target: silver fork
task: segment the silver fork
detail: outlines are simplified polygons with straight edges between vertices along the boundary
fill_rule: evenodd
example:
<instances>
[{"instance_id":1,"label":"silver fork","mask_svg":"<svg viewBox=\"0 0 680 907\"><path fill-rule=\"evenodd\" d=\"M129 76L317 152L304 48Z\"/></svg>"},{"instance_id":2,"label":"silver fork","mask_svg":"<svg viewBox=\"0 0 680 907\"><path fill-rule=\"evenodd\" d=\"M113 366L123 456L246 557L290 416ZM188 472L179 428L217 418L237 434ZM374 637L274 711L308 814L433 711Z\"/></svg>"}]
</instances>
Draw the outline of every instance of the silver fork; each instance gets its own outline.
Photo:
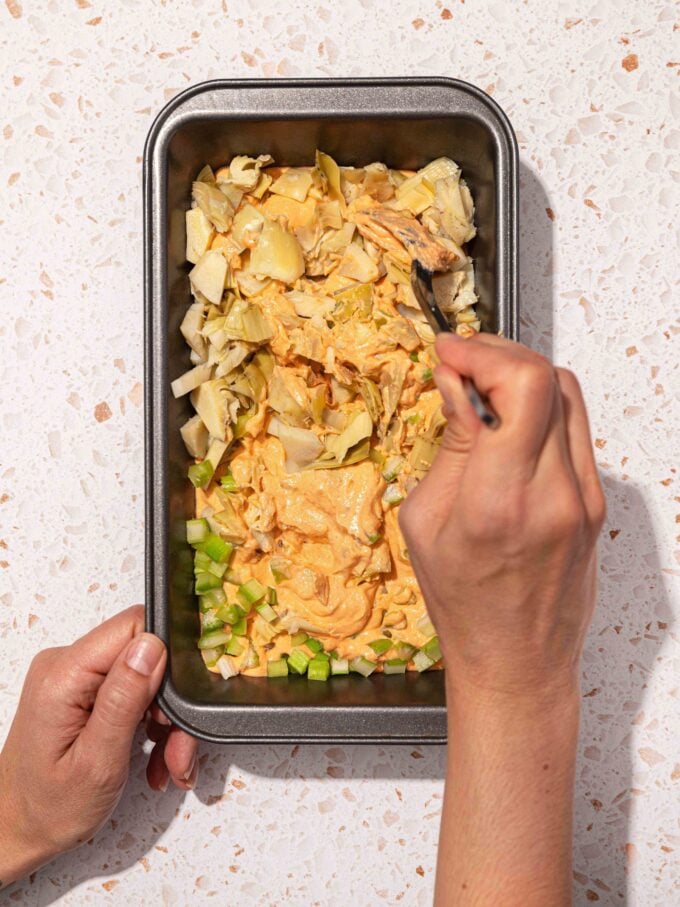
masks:
<instances>
[{"instance_id":1,"label":"silver fork","mask_svg":"<svg viewBox=\"0 0 680 907\"><path fill-rule=\"evenodd\" d=\"M414 294L435 334L442 332L452 332L452 327L437 303L434 293L432 283L434 272L424 267L418 259L413 258L411 268L411 284ZM462 376L462 381L469 400L480 420L488 427L494 429L500 425L500 420L479 392L471 379L466 376Z\"/></svg>"}]
</instances>

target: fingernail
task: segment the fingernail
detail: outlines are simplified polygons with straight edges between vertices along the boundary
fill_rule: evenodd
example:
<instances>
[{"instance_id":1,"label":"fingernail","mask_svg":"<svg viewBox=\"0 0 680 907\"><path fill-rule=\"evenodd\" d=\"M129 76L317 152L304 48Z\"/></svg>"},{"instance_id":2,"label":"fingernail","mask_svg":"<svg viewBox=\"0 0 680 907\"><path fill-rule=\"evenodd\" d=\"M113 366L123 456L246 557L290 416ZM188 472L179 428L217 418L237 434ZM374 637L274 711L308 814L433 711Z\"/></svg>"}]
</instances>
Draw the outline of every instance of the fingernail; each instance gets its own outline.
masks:
<instances>
[{"instance_id":1,"label":"fingernail","mask_svg":"<svg viewBox=\"0 0 680 907\"><path fill-rule=\"evenodd\" d=\"M126 664L134 671L144 676L150 676L156 668L162 657L164 650L164 645L157 637L151 634L144 633L135 638L130 645L126 659Z\"/></svg>"},{"instance_id":2,"label":"fingernail","mask_svg":"<svg viewBox=\"0 0 680 907\"><path fill-rule=\"evenodd\" d=\"M186 784L188 790L193 790L196 786L198 774L198 764L195 764L193 772L189 779L187 779Z\"/></svg>"},{"instance_id":3,"label":"fingernail","mask_svg":"<svg viewBox=\"0 0 680 907\"><path fill-rule=\"evenodd\" d=\"M169 780L169 776L166 776L163 782L158 786L158 790L163 793L167 791Z\"/></svg>"},{"instance_id":4,"label":"fingernail","mask_svg":"<svg viewBox=\"0 0 680 907\"><path fill-rule=\"evenodd\" d=\"M158 724L165 726L171 726L172 722L162 711L158 710L157 713L158 718L155 718Z\"/></svg>"},{"instance_id":5,"label":"fingernail","mask_svg":"<svg viewBox=\"0 0 680 907\"><path fill-rule=\"evenodd\" d=\"M195 752L190 763L189 767L186 772L182 777L183 781L189 782L196 766L197 755Z\"/></svg>"}]
</instances>

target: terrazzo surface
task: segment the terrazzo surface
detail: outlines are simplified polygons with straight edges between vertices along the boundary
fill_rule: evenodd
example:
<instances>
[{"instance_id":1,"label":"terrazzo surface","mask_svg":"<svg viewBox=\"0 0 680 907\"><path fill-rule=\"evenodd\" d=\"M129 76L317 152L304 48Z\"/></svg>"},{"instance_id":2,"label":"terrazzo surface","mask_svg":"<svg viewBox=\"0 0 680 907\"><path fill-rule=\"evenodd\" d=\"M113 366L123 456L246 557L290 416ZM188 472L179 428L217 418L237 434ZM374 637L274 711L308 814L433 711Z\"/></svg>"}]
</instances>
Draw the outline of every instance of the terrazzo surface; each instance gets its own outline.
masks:
<instances>
[{"instance_id":1,"label":"terrazzo surface","mask_svg":"<svg viewBox=\"0 0 680 907\"><path fill-rule=\"evenodd\" d=\"M0 237L0 394L0 726L6 731L30 657L42 646L67 642L118 609L143 599L143 444L141 156L146 133L157 110L185 86L216 77L435 75L458 76L485 88L508 111L520 144L523 340L580 374L610 508L601 540L601 597L584 656L582 739L577 773L574 902L669 907L680 902L680 751L678 615L678 294L679 6L663 0L373 2L329 3L103 0L4 0L0 7ZM95 841L0 895L0 903L29 905L144 904L354 905L431 904L444 763L444 749L420 747L203 746L196 794L158 796L145 790L142 738L134 754L131 783L113 819Z\"/></svg>"}]
</instances>

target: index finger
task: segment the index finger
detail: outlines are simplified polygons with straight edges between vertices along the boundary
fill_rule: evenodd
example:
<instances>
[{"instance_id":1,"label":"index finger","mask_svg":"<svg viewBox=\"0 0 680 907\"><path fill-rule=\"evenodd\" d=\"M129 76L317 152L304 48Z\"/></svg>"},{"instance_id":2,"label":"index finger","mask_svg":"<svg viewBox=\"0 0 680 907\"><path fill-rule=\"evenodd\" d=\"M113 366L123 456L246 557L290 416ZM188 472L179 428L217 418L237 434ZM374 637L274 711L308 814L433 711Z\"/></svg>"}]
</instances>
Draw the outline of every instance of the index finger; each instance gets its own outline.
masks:
<instances>
[{"instance_id":1,"label":"index finger","mask_svg":"<svg viewBox=\"0 0 680 907\"><path fill-rule=\"evenodd\" d=\"M436 340L436 351L442 363L464 376L471 378L479 391L490 400L492 407L499 414L501 425L494 431L480 431L476 443L491 454L497 455L501 453L505 464L514 464L533 470L544 443L551 420L557 386L555 371L548 361L520 344L492 335L480 335L468 340L463 340L452 334L439 334Z\"/></svg>"}]
</instances>

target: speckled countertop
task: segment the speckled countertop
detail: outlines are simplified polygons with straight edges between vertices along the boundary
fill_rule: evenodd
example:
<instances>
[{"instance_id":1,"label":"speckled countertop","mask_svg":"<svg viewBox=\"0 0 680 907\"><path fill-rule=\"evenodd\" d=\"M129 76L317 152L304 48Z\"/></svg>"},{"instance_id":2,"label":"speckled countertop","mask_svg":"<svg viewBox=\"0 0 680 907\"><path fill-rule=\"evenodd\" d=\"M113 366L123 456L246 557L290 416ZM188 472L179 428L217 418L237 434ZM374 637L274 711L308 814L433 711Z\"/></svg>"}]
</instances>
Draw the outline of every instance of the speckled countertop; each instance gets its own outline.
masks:
<instances>
[{"instance_id":1,"label":"speckled countertop","mask_svg":"<svg viewBox=\"0 0 680 907\"><path fill-rule=\"evenodd\" d=\"M601 554L601 595L583 663L583 728L576 791L575 902L669 907L680 902L680 751L678 612L678 296L677 292L679 7L670 0L532 0L311 3L216 0L4 0L0 5L0 249L0 387L0 726L6 729L29 658L41 645L65 643L117 609L143 599L143 512L141 152L155 111L186 85L217 77L437 74L462 77L488 90L509 113L520 143L523 339L581 375L610 506ZM442 748L204 746L196 794L156 796L144 789L141 739L128 790L111 823L95 841L0 896L0 902L23 904L314 905L430 904L445 760Z\"/></svg>"}]
</instances>

